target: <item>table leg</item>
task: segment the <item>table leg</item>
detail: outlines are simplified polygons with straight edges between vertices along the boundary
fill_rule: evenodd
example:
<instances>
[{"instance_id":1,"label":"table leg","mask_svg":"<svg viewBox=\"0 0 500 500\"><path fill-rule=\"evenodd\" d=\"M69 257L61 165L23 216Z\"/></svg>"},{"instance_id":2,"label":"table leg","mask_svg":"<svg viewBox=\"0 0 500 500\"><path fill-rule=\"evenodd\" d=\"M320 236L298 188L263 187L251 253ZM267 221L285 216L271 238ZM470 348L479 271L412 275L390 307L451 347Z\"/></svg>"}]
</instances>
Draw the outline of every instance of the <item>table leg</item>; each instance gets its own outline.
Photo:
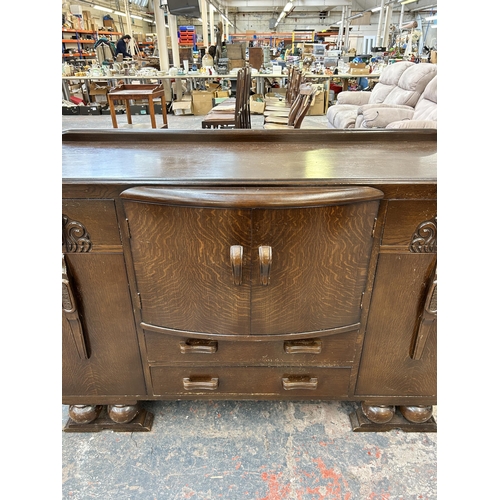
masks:
<instances>
[{"instance_id":1,"label":"table leg","mask_svg":"<svg viewBox=\"0 0 500 500\"><path fill-rule=\"evenodd\" d=\"M132 124L132 120L130 106L130 101L129 99L125 99L126 112L127 116L127 120L128 124Z\"/></svg>"},{"instance_id":2,"label":"table leg","mask_svg":"<svg viewBox=\"0 0 500 500\"><path fill-rule=\"evenodd\" d=\"M161 128L168 128L167 109L165 95L162 95L161 98L161 103L163 120L164 126Z\"/></svg>"},{"instance_id":3,"label":"table leg","mask_svg":"<svg viewBox=\"0 0 500 500\"><path fill-rule=\"evenodd\" d=\"M118 128L118 124L117 123L115 107L113 98L108 94L108 101L110 112L111 118L112 120L113 128Z\"/></svg>"},{"instance_id":4,"label":"table leg","mask_svg":"<svg viewBox=\"0 0 500 500\"><path fill-rule=\"evenodd\" d=\"M151 118L151 125L153 129L156 129L156 120L155 115L154 104L152 96L149 96L148 99L150 116Z\"/></svg>"}]
</instances>

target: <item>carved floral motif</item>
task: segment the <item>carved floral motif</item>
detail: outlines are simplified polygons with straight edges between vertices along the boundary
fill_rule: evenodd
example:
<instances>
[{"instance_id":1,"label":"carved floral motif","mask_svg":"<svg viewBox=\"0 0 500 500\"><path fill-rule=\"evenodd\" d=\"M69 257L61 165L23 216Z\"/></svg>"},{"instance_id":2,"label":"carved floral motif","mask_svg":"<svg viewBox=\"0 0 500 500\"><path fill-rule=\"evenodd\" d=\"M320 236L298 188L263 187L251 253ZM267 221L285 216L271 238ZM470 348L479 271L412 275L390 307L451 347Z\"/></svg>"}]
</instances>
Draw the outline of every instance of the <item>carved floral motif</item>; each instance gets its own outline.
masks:
<instances>
[{"instance_id":1,"label":"carved floral motif","mask_svg":"<svg viewBox=\"0 0 500 500\"><path fill-rule=\"evenodd\" d=\"M435 217L431 220L422 222L416 229L412 237L410 245L410 251L417 253L437 253L437 218Z\"/></svg>"},{"instance_id":2,"label":"carved floral motif","mask_svg":"<svg viewBox=\"0 0 500 500\"><path fill-rule=\"evenodd\" d=\"M71 219L67 216L63 214L62 220L63 238L63 244L65 245L67 252L84 253L89 252L93 246L89 235L84 225L77 221Z\"/></svg>"}]
</instances>

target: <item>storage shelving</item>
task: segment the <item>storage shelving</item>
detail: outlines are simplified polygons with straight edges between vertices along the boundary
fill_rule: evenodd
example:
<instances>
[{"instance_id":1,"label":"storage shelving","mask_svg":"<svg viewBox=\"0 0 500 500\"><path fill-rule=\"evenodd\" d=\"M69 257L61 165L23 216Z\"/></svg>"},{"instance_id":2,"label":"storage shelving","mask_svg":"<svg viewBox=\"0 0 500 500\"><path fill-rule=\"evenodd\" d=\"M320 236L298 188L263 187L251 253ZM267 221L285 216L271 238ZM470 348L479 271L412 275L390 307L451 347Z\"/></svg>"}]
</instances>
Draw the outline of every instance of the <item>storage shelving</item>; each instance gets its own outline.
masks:
<instances>
[{"instance_id":1,"label":"storage shelving","mask_svg":"<svg viewBox=\"0 0 500 500\"><path fill-rule=\"evenodd\" d=\"M92 49L99 36L118 37L123 34L119 32L83 30L68 29L62 28L62 58L73 58L77 57L82 59L88 57L96 57L95 51ZM76 50L70 54L65 52L68 48L68 44L76 45ZM93 38L83 38L89 35ZM75 39L70 37L75 36Z\"/></svg>"}]
</instances>

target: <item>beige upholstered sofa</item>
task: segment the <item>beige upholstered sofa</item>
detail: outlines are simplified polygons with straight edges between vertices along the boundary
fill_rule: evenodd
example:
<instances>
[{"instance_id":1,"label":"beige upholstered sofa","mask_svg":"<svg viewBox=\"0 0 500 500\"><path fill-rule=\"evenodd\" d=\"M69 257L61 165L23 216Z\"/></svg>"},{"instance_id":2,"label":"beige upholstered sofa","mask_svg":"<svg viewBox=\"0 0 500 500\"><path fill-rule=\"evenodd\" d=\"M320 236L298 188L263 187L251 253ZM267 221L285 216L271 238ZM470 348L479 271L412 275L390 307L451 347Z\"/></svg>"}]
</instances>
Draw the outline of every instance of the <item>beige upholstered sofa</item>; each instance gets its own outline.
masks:
<instances>
[{"instance_id":1,"label":"beige upholstered sofa","mask_svg":"<svg viewBox=\"0 0 500 500\"><path fill-rule=\"evenodd\" d=\"M397 105L393 106L386 104L361 106L358 110L358 114L356 124L357 128L437 128L437 74L427 85L415 107Z\"/></svg>"},{"instance_id":2,"label":"beige upholstered sofa","mask_svg":"<svg viewBox=\"0 0 500 500\"><path fill-rule=\"evenodd\" d=\"M414 109L427 85L437 74L437 65L426 63L415 64L407 61L403 61L388 66L382 71L379 81L371 92L346 91L339 93L337 103L329 107L327 111L327 119L329 128L360 128L363 120L358 114L359 108L364 105L366 110L371 106L376 105L405 106Z\"/></svg>"}]
</instances>

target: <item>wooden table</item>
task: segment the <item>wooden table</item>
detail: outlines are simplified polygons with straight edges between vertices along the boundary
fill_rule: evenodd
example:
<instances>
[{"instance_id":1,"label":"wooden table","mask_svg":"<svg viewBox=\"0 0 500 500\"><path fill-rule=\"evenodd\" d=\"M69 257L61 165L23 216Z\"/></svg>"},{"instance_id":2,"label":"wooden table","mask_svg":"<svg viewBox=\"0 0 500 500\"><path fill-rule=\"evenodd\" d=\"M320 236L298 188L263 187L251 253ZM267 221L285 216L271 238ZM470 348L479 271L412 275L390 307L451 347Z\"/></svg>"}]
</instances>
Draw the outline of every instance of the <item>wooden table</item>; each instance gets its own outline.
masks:
<instances>
[{"instance_id":1,"label":"wooden table","mask_svg":"<svg viewBox=\"0 0 500 500\"><path fill-rule=\"evenodd\" d=\"M132 117L130 107L130 100L148 99L149 108L152 128L156 129L156 122L154 104L153 98L161 98L162 113L164 126L161 128L168 128L167 113L166 104L163 85L145 84L122 84L110 90L107 95L112 120L113 128L118 128L115 107L115 101L124 99L126 108L127 120L128 124L132 124Z\"/></svg>"},{"instance_id":2,"label":"wooden table","mask_svg":"<svg viewBox=\"0 0 500 500\"><path fill-rule=\"evenodd\" d=\"M102 429L150 431L153 415L140 407L140 401L205 399L340 400L361 403L351 417L353 431L437 431L431 408L437 403L437 179L437 134L435 130L290 130L284 131L250 130L187 131L167 130L69 130L62 133L63 373L63 404L70 404L67 432L97 431Z\"/></svg>"},{"instance_id":3,"label":"wooden table","mask_svg":"<svg viewBox=\"0 0 500 500\"><path fill-rule=\"evenodd\" d=\"M348 74L343 74L331 75L332 80L333 79L339 78L342 82L343 91L347 91L348 90L348 86L349 80L362 78L373 79L378 78L380 77L380 73L375 73L377 74L372 73L365 75L355 75L347 73Z\"/></svg>"}]
</instances>

